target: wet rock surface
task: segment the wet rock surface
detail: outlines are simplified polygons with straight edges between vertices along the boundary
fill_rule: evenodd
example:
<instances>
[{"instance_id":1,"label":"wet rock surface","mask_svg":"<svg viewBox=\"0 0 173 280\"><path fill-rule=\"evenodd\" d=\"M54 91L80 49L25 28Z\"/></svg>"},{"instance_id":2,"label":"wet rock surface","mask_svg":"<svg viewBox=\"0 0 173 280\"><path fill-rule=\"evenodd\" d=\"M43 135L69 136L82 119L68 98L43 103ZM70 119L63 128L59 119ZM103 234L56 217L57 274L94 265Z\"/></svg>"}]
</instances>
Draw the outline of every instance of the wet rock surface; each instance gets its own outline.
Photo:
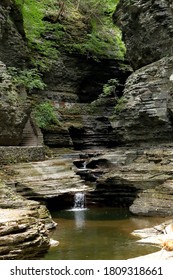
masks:
<instances>
[{"instance_id":1,"label":"wet rock surface","mask_svg":"<svg viewBox=\"0 0 173 280\"><path fill-rule=\"evenodd\" d=\"M14 184L16 192L28 199L32 199L42 201L49 199L59 198L57 197L64 195L72 194L72 201L73 199L73 193L80 191L86 192L92 189L90 186L86 185L79 175L75 174L74 170L73 159L72 161L73 156L78 156L74 154L67 156L67 158L63 156L48 160L39 162L34 162L17 164L12 167L13 172L13 176L6 181L8 185ZM7 169L11 170L10 165ZM57 204L57 210L58 208L58 202Z\"/></svg>"},{"instance_id":2,"label":"wet rock surface","mask_svg":"<svg viewBox=\"0 0 173 280\"><path fill-rule=\"evenodd\" d=\"M92 169L88 168L89 172L94 173L94 169L99 174L96 180L96 188L90 193L90 197L87 198L94 203L102 205L113 206L127 206L133 214L148 216L169 216L173 215L173 201L172 182L173 176L172 169L173 155L171 146L160 146L156 147L155 146L132 148L123 147L106 151L103 154L90 159L86 167L92 166Z\"/></svg>"}]
</instances>

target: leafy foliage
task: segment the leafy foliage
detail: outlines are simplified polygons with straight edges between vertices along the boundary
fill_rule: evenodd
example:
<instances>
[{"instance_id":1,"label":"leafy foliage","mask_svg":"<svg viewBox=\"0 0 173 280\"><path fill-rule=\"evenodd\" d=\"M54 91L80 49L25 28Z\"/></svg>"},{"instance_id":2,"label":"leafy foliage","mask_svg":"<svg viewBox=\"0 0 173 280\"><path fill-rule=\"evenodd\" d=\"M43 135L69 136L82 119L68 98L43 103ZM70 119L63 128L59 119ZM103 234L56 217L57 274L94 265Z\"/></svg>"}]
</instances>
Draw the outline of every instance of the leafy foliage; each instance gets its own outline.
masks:
<instances>
[{"instance_id":1,"label":"leafy foliage","mask_svg":"<svg viewBox=\"0 0 173 280\"><path fill-rule=\"evenodd\" d=\"M110 79L105 85L104 83L103 89L103 93L99 96L102 97L107 97L111 95L115 95L116 88L119 84L119 81L116 79Z\"/></svg>"},{"instance_id":2,"label":"leafy foliage","mask_svg":"<svg viewBox=\"0 0 173 280\"><path fill-rule=\"evenodd\" d=\"M116 58L122 60L124 59L125 51L126 51L124 43L122 42L121 33L119 29L113 24L112 16L116 8L116 6L119 1L117 0L91 0L85 1L87 0L81 0L77 1L71 0L70 3L75 3L79 13L87 20L90 27L90 31L87 35L82 42L74 41L76 42L71 42L65 46L66 50L68 48L72 52L76 52L84 54L90 57L90 56L97 60L100 58Z\"/></svg>"},{"instance_id":3,"label":"leafy foliage","mask_svg":"<svg viewBox=\"0 0 173 280\"><path fill-rule=\"evenodd\" d=\"M79 53L98 60L101 58L115 58L123 60L124 56L126 50L121 38L121 31L113 24L112 17L119 0L56 0L14 0L21 10L23 15L25 32L31 47L36 50L36 54L33 59L34 65L42 70L49 70L45 68L48 68L58 56L59 51L65 51L71 53ZM89 29L82 32L84 25ZM45 21L45 16L49 19Z\"/></svg>"},{"instance_id":4,"label":"leafy foliage","mask_svg":"<svg viewBox=\"0 0 173 280\"><path fill-rule=\"evenodd\" d=\"M36 106L33 112L33 115L36 121L38 126L43 129L47 128L52 125L59 125L59 122L54 108L50 101L46 101L46 102L36 105Z\"/></svg>"},{"instance_id":5,"label":"leafy foliage","mask_svg":"<svg viewBox=\"0 0 173 280\"><path fill-rule=\"evenodd\" d=\"M37 70L38 69L28 69L20 70L16 68L12 67L10 67L9 66L8 71L12 77L12 78L16 85L21 86L21 85L24 86L30 91L33 89L44 89L45 85L42 80L40 75Z\"/></svg>"}]
</instances>

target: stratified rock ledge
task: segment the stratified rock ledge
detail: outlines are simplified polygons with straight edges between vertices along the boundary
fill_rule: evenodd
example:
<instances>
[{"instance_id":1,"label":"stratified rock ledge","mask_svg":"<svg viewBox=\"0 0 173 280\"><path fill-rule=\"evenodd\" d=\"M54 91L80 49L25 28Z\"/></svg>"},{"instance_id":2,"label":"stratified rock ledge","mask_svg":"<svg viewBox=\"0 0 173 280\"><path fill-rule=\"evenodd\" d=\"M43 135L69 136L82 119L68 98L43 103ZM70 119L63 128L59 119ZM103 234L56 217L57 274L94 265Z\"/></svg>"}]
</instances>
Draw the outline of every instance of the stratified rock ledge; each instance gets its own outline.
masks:
<instances>
[{"instance_id":1,"label":"stratified rock ledge","mask_svg":"<svg viewBox=\"0 0 173 280\"><path fill-rule=\"evenodd\" d=\"M168 242L171 242L171 247L173 243L173 232L169 230L168 232L168 230L172 224L172 220L168 221L163 223L159 225L152 228L147 228L133 231L132 233L133 235L141 237L141 239L137 241L138 243L145 244L151 244L151 246L157 246L158 248L158 252L153 253L131 259L138 260L172 260L173 258L173 252L172 248L168 248L164 245Z\"/></svg>"}]
</instances>

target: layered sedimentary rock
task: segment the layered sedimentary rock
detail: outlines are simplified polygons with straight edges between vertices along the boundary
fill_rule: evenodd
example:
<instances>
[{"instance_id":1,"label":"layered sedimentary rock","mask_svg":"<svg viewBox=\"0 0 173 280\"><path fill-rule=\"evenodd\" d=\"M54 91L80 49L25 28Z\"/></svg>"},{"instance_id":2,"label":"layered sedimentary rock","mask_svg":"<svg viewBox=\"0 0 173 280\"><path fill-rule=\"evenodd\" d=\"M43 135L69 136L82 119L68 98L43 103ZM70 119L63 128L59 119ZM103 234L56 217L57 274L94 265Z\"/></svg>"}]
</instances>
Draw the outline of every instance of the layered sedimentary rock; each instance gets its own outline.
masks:
<instances>
[{"instance_id":1,"label":"layered sedimentary rock","mask_svg":"<svg viewBox=\"0 0 173 280\"><path fill-rule=\"evenodd\" d=\"M44 255L47 251L50 245L49 235L47 229L55 226L55 224L52 220L50 215L45 206L41 206L38 202L33 201L29 201L23 198L15 192L15 185L12 184L8 186L1 182L0 187L0 259L34 259L39 258Z\"/></svg>"},{"instance_id":2,"label":"layered sedimentary rock","mask_svg":"<svg viewBox=\"0 0 173 280\"><path fill-rule=\"evenodd\" d=\"M111 146L114 142L114 136L109 117L113 114L117 96L121 96L124 82L129 73L128 71L119 70L119 63L115 60L102 60L98 62L93 60L71 55L72 56L62 56L60 65L55 65L47 75L45 81L48 86L42 93L42 97L46 100L46 98L51 99L53 105L56 110L58 118L61 123L61 127L48 128L42 129L46 145L53 147L60 147L64 146L68 147L72 146L76 149L83 148L103 146ZM113 95L107 98L99 98L99 96L103 91L103 85L110 79L115 78L116 77L119 83Z\"/></svg>"},{"instance_id":3,"label":"layered sedimentary rock","mask_svg":"<svg viewBox=\"0 0 173 280\"><path fill-rule=\"evenodd\" d=\"M117 25L121 28L123 34L123 38L125 42L127 50L127 56L132 65L135 70L145 65L149 64L162 58L166 56L172 56L173 31L173 27L172 23L173 19L173 10L172 1L168 0L139 0L141 1L135 0L129 1L121 0L114 15L114 20Z\"/></svg>"},{"instance_id":4,"label":"layered sedimentary rock","mask_svg":"<svg viewBox=\"0 0 173 280\"><path fill-rule=\"evenodd\" d=\"M149 260L147 259L154 260L169 260L173 258L172 236L172 220L168 220L168 221L162 223L151 228L146 228L133 231L132 234L136 236L139 236L141 239L137 241L138 243L145 244L151 244L152 246L156 245L159 249L159 247L162 249L157 252L143 256L138 257L133 259L144 260Z\"/></svg>"},{"instance_id":5,"label":"layered sedimentary rock","mask_svg":"<svg viewBox=\"0 0 173 280\"><path fill-rule=\"evenodd\" d=\"M172 141L173 131L172 117L173 107L172 93L173 91L173 83L172 79L173 71L173 57L165 57L165 58L141 68L133 73L128 79L125 85L125 87L122 104L118 111L116 111L112 120L112 125L115 129L116 139L121 143L138 143L161 142L159 141L165 142Z\"/></svg>"},{"instance_id":6,"label":"layered sedimentary rock","mask_svg":"<svg viewBox=\"0 0 173 280\"><path fill-rule=\"evenodd\" d=\"M112 150L94 158L90 158L86 166L91 175L96 175L96 188L87 195L88 202L103 205L121 207L128 207L133 214L151 216L169 216L173 215L173 171L172 173L173 156L172 147L159 145L157 147L153 146L133 148L123 147Z\"/></svg>"},{"instance_id":7,"label":"layered sedimentary rock","mask_svg":"<svg viewBox=\"0 0 173 280\"><path fill-rule=\"evenodd\" d=\"M104 202L117 205L119 200L119 205L126 204L132 213L140 215L160 215L165 216L173 214L172 210L173 206L172 193L172 143L173 135L172 112L173 73L172 40L172 16L173 18L172 3L169 1L141 1L122 1L118 4L118 9L114 17L115 21L122 28L123 34L127 49L127 55L129 60L135 71L128 78L125 84L123 95L116 104L111 122L115 136L114 140L117 145L125 146L124 148L120 147L107 154L109 155L104 158L114 164L96 180L97 184L96 191L93 196L98 193ZM110 200L105 198L113 193L114 199Z\"/></svg>"},{"instance_id":8,"label":"layered sedimentary rock","mask_svg":"<svg viewBox=\"0 0 173 280\"><path fill-rule=\"evenodd\" d=\"M39 201L50 202L50 208L55 201L55 208L60 209L61 207L65 208L67 203L67 207L73 206L74 200L74 193L79 192L87 192L95 188L85 184L85 182L81 179L79 175L76 175L73 169L73 157L76 157L75 153L74 155L70 155L66 158L61 155L61 157L44 161L16 164L11 167L9 165L6 169L6 174L12 174L8 177L7 184L10 186L12 183L15 187L15 191L23 197L29 199L33 199Z\"/></svg>"}]
</instances>

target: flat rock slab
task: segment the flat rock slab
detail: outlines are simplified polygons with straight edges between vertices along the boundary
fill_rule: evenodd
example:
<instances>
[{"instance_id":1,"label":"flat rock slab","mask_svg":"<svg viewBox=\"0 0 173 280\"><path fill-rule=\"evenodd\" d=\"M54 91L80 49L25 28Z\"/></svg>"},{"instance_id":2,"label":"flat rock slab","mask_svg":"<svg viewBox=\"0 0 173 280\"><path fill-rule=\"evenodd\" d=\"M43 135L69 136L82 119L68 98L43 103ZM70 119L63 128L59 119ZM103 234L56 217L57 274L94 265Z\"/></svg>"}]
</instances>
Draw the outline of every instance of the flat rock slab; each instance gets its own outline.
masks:
<instances>
[{"instance_id":1,"label":"flat rock slab","mask_svg":"<svg viewBox=\"0 0 173 280\"><path fill-rule=\"evenodd\" d=\"M166 231L172 223L172 219L163 223L152 228L147 228L133 231L132 233L133 235L141 237L141 239L137 241L138 243L147 244L151 244L151 246L158 246L158 252L152 253L147 255L134 258L132 259L143 260L151 260L149 259L156 260L166 260L173 259L173 250L167 250L165 244L166 241L173 243L173 233L171 232L166 233Z\"/></svg>"},{"instance_id":2,"label":"flat rock slab","mask_svg":"<svg viewBox=\"0 0 173 280\"><path fill-rule=\"evenodd\" d=\"M136 260L172 260L173 258L173 253L172 251L170 252L162 249L162 250L159 251L151 254L147 254L147 255L134 258L130 259L133 260L131 259Z\"/></svg>"},{"instance_id":3,"label":"flat rock slab","mask_svg":"<svg viewBox=\"0 0 173 280\"><path fill-rule=\"evenodd\" d=\"M0 209L0 224L3 223L11 221L15 221L20 219L25 216L27 216L28 212L28 210L22 209Z\"/></svg>"}]
</instances>

